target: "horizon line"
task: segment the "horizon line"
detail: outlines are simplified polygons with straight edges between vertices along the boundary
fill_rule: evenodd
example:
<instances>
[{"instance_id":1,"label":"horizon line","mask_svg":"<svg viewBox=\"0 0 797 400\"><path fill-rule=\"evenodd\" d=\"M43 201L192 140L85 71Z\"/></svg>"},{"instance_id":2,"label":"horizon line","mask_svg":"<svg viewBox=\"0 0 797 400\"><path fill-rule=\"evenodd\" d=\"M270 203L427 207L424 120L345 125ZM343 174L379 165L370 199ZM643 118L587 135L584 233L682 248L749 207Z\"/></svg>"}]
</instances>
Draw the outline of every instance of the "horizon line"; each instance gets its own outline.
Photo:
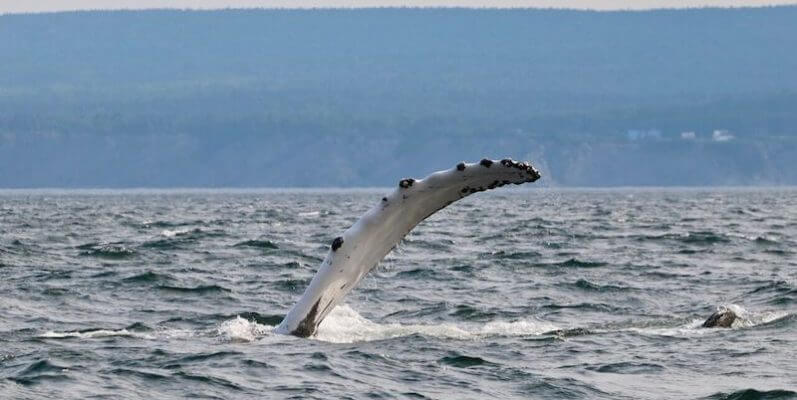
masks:
<instances>
[{"instance_id":1,"label":"horizon line","mask_svg":"<svg viewBox=\"0 0 797 400\"><path fill-rule=\"evenodd\" d=\"M209 192L227 193L242 192L310 192L314 191L331 192L341 191L360 192L366 192L386 190L393 190L395 186L261 186L229 187L175 186L171 187L26 187L0 187L0 195L12 193L30 193L77 192L88 193L92 192L115 193L156 192L186 193ZM710 185L630 185L608 186L577 186L551 184L522 187L511 187L504 190L510 192L517 191L560 190L598 190L603 191L624 190L760 190L797 189L797 184L782 184L765 183L761 184L740 184L728 185L722 184Z\"/></svg>"},{"instance_id":2,"label":"horizon line","mask_svg":"<svg viewBox=\"0 0 797 400\"><path fill-rule=\"evenodd\" d=\"M632 7L623 8L615 7L554 7L532 6L485 6L441 5L421 6L413 5L355 6L340 5L336 6L245 6L223 7L144 7L140 8L130 7L84 8L62 8L45 10L0 11L0 16L13 15L31 15L90 12L124 12L147 11L172 11L195 12L232 11L322 11L389 10L466 10L487 11L494 10L541 11L573 11L603 13L621 12L636 13L663 11L720 10L763 9L797 7L797 1L792 0L763 5L696 5L692 6Z\"/></svg>"}]
</instances>

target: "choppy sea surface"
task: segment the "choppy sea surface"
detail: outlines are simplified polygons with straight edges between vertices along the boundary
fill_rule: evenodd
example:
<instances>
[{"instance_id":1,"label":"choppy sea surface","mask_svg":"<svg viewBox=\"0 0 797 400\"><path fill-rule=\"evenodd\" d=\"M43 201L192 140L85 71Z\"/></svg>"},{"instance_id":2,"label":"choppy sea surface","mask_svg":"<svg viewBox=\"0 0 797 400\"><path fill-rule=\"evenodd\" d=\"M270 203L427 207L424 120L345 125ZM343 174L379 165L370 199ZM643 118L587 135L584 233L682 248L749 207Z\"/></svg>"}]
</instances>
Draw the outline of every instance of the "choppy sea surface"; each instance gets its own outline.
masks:
<instances>
[{"instance_id":1,"label":"choppy sea surface","mask_svg":"<svg viewBox=\"0 0 797 400\"><path fill-rule=\"evenodd\" d=\"M354 290L309 339L273 334L273 329L309 283L331 242L389 190L333 191L0 191L0 398L225 398L482 399L486 398L603 399L774 399L797 398L797 189L733 189L501 190L475 195L449 206L420 225ZM742 316L730 329L699 327L705 318L724 305Z\"/></svg>"}]
</instances>

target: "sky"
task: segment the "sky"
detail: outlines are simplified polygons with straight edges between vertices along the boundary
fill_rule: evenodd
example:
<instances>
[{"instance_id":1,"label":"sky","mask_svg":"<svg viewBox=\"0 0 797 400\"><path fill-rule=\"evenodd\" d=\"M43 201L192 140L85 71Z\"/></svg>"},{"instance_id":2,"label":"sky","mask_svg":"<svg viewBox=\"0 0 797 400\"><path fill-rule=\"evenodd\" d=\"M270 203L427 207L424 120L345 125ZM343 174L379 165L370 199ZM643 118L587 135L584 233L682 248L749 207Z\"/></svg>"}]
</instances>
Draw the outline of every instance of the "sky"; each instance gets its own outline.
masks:
<instances>
[{"instance_id":1,"label":"sky","mask_svg":"<svg viewBox=\"0 0 797 400\"><path fill-rule=\"evenodd\" d=\"M258 0L119 0L0 0L0 13L18 13L97 9L138 9L161 8L197 9L242 8L295 8L338 7L398 7L402 6L413 7L448 7L555 8L593 9L602 10L701 7L705 6L726 7L761 6L780 4L797 4L797 0L493 0L489 1L483 0Z\"/></svg>"}]
</instances>

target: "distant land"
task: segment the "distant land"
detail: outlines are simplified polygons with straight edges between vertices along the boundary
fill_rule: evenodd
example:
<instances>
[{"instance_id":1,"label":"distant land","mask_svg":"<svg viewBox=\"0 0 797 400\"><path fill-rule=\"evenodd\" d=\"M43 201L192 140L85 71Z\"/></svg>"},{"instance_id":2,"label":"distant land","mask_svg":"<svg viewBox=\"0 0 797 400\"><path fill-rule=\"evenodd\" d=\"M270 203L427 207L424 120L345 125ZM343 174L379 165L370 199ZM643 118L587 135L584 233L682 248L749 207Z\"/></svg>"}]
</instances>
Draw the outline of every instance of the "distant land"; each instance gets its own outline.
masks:
<instances>
[{"instance_id":1,"label":"distant land","mask_svg":"<svg viewBox=\"0 0 797 400\"><path fill-rule=\"evenodd\" d=\"M533 160L544 172L546 186L796 185L797 177L797 6L757 8L664 10L633 12L605 12L548 10L419 9L148 11L70 12L0 16L0 187L322 187L387 186L406 176L415 176L486 156Z\"/></svg>"}]
</instances>

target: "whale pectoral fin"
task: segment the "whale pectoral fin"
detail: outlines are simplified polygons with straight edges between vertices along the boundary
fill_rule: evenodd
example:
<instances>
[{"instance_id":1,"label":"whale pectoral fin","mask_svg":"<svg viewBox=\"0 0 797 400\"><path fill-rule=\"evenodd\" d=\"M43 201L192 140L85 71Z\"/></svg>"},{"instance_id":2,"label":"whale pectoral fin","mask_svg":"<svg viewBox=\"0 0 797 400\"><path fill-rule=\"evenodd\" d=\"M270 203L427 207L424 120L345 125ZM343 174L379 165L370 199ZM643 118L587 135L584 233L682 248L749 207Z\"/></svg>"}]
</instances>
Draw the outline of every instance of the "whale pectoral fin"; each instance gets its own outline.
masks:
<instances>
[{"instance_id":1,"label":"whale pectoral fin","mask_svg":"<svg viewBox=\"0 0 797 400\"><path fill-rule=\"evenodd\" d=\"M321 300L320 298L313 306L310 311L307 315L297 326L294 330L290 332L293 335L301 337L308 337L312 335L315 331L317 327L316 316L317 318L318 307Z\"/></svg>"},{"instance_id":2,"label":"whale pectoral fin","mask_svg":"<svg viewBox=\"0 0 797 400\"><path fill-rule=\"evenodd\" d=\"M541 176L531 164L505 159L498 161L484 159L477 163L470 164L460 163L448 170L436 172L420 180L410 178L402 179L392 194L381 198L380 202L363 216L341 236L335 238L323 263L300 299L291 309L275 331L305 337L313 335L321 322L349 291L397 245L401 239L419 223L436 212L454 202L475 193L500 187L510 183L519 184L537 181Z\"/></svg>"}]
</instances>

